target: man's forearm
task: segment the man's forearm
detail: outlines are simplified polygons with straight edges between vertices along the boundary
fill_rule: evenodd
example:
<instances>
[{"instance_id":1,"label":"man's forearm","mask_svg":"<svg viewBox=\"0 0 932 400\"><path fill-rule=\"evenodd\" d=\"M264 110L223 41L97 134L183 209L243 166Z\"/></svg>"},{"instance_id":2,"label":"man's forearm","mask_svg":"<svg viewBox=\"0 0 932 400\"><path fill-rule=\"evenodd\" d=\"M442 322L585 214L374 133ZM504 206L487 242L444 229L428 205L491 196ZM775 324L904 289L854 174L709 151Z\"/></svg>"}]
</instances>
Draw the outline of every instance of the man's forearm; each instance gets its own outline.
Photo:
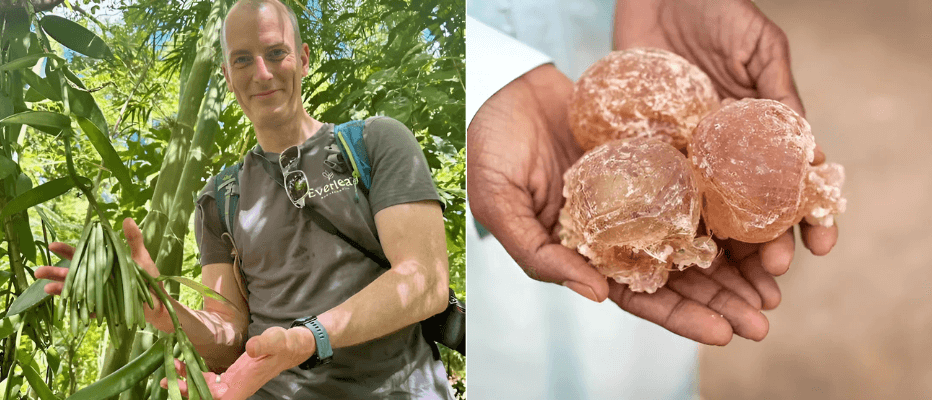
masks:
<instances>
[{"instance_id":1,"label":"man's forearm","mask_svg":"<svg viewBox=\"0 0 932 400\"><path fill-rule=\"evenodd\" d=\"M424 266L420 261L408 260L394 266L362 290L338 306L318 316L318 320L327 329L331 344L334 348L351 346L384 336L441 312L445 309L448 298L448 268L445 261Z\"/></svg>"},{"instance_id":2,"label":"man's forearm","mask_svg":"<svg viewBox=\"0 0 932 400\"><path fill-rule=\"evenodd\" d=\"M238 312L231 311L193 310L172 298L171 302L182 329L189 338L198 352L205 360L211 370L217 372L225 370L243 353L244 349L247 324L245 317ZM157 329L167 332L172 332L174 327L166 308L162 307L160 313L151 322Z\"/></svg>"}]
</instances>

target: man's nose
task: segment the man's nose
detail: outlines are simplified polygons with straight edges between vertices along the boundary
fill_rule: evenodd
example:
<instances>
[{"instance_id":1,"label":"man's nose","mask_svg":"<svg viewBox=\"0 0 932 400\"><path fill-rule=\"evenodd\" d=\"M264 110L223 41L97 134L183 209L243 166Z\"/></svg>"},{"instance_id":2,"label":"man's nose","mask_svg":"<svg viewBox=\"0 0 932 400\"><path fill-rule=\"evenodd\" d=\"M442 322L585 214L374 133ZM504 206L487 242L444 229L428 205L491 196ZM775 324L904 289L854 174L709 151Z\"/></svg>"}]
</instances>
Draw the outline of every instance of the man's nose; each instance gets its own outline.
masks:
<instances>
[{"instance_id":1,"label":"man's nose","mask_svg":"<svg viewBox=\"0 0 932 400\"><path fill-rule=\"evenodd\" d=\"M256 57L256 70L254 76L254 80L260 81L271 80L273 77L269 70L263 57Z\"/></svg>"}]
</instances>

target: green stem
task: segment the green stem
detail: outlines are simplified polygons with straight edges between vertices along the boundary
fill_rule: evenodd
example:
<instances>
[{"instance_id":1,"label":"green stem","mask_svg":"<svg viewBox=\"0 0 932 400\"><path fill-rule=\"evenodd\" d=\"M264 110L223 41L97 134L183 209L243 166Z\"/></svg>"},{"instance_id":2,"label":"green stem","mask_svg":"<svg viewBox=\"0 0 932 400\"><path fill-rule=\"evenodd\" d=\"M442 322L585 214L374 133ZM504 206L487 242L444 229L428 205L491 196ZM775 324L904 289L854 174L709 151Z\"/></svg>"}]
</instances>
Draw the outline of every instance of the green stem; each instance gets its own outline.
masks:
<instances>
[{"instance_id":1,"label":"green stem","mask_svg":"<svg viewBox=\"0 0 932 400\"><path fill-rule=\"evenodd\" d=\"M64 143L67 168L71 177L74 181L75 185L85 196L89 204L89 210L85 225L90 222L90 210L93 209L97 213L102 225L109 230L113 230L105 214L101 211L93 194L92 189L85 186L79 179L74 165L71 147L71 137L74 133L71 129L67 129L62 132ZM100 177L100 170L98 176L98 184Z\"/></svg>"}]
</instances>

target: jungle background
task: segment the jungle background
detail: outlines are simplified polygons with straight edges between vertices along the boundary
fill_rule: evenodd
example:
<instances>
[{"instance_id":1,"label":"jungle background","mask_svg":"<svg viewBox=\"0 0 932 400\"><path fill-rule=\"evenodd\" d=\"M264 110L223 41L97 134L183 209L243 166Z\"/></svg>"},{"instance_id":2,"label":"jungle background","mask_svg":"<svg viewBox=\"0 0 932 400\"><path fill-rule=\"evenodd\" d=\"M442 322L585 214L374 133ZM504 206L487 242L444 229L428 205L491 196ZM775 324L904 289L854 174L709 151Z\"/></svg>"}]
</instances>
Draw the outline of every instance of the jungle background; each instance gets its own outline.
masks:
<instances>
[{"instance_id":1,"label":"jungle background","mask_svg":"<svg viewBox=\"0 0 932 400\"><path fill-rule=\"evenodd\" d=\"M114 346L106 328L94 326L76 336L71 334L58 297L50 297L42 290L46 281L34 279L37 266L65 264L47 249L49 242L76 243L84 226L99 215L117 230L126 216L141 222L146 245L162 274L188 277L199 282L198 250L192 232L194 199L209 177L239 160L256 143L253 131L231 93L227 92L220 68L219 23L233 1L97 0L0 0L0 214L3 237L0 252L0 398L65 398L123 366L152 345L156 332L151 327ZM311 52L311 74L303 81L305 106L314 117L325 122L340 122L383 114L407 124L424 148L438 190L446 203L445 217L451 284L460 299L465 299L464 191L465 185L464 2L460 0L312 0L307 2L283 1L297 12L301 33ZM441 346L442 356L456 393L465 399L465 358ZM122 399L168 398L156 383L166 373L160 369L122 394ZM204 294L169 281L169 292L188 306L199 308Z\"/></svg>"}]
</instances>

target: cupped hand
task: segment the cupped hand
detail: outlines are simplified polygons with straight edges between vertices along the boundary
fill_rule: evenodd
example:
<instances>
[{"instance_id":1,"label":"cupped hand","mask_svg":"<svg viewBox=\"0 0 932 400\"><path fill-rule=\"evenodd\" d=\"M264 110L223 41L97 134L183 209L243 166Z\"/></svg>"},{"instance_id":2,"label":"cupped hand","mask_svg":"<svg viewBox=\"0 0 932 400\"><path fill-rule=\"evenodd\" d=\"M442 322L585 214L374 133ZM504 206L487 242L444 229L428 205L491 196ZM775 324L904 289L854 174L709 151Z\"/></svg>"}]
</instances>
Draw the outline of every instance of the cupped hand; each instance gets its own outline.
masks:
<instances>
[{"instance_id":1,"label":"cupped hand","mask_svg":"<svg viewBox=\"0 0 932 400\"><path fill-rule=\"evenodd\" d=\"M265 330L261 335L251 338L246 344L246 350L221 376L218 383L218 374L211 372L203 372L204 377L215 400L245 400L272 379L284 371L299 365L309 358L316 351L316 343L313 335L307 328L299 327L288 329L280 327L272 327ZM187 373L184 365L180 360L175 360L175 368L181 378L187 378ZM188 397L188 387L185 380L179 379L179 387L182 395ZM159 384L164 388L168 387L167 378L163 378Z\"/></svg>"},{"instance_id":2,"label":"cupped hand","mask_svg":"<svg viewBox=\"0 0 932 400\"><path fill-rule=\"evenodd\" d=\"M123 231L130 249L133 261L153 277L160 276L159 272L144 245L142 233L133 219L127 217L123 222ZM36 269L35 273L36 279L48 279L54 281L47 284L44 288L45 292L52 295L61 295L65 279L68 273L68 267L42 266ZM162 320L167 315L167 311L155 295L153 296L154 308L150 308L144 302L144 310L147 321L151 323L157 320ZM60 242L49 243L49 250L61 258L71 260L75 251L74 247Z\"/></svg>"},{"instance_id":3,"label":"cupped hand","mask_svg":"<svg viewBox=\"0 0 932 400\"><path fill-rule=\"evenodd\" d=\"M739 260L720 256L707 271L696 268L672 273L666 286L653 294L631 292L627 287L608 280L575 251L561 245L557 235L559 211L563 204L563 173L583 154L571 135L566 119L566 109L572 89L572 83L551 65L545 65L531 71L498 92L480 108L470 126L468 134L468 189L470 206L475 218L493 233L503 246L531 278L548 282L560 283L595 301L611 299L628 312L658 324L675 333L702 343L723 345L729 342L734 334L759 341L767 334L769 323L759 310L779 304L780 293L773 276L765 272L757 257L745 253Z\"/></svg>"},{"instance_id":4,"label":"cupped hand","mask_svg":"<svg viewBox=\"0 0 932 400\"><path fill-rule=\"evenodd\" d=\"M651 47L664 49L680 55L699 67L709 75L722 98L762 98L780 101L805 117L805 110L796 88L791 69L789 43L785 33L750 0L649 0L635 2L617 1L614 28L614 48L621 49L636 47ZM793 227L773 241L761 244L748 244L730 240L720 244L726 251L732 261L738 262L756 253L764 270L773 275L781 275L787 271L792 260L795 244ZM803 244L815 255L825 255L832 249L838 238L837 224L830 227L814 226L803 221L799 224ZM813 165L821 164L826 158L817 145Z\"/></svg>"},{"instance_id":5,"label":"cupped hand","mask_svg":"<svg viewBox=\"0 0 932 400\"><path fill-rule=\"evenodd\" d=\"M467 180L468 200L475 219L493 234L529 277L537 280L561 284L591 300L600 302L606 299L609 290L606 278L594 269L575 251L561 245L556 234L558 215L563 203L563 174L583 153L570 133L566 112L572 91L572 82L552 65L548 64L536 68L508 84L483 104L468 127Z\"/></svg>"}]
</instances>

